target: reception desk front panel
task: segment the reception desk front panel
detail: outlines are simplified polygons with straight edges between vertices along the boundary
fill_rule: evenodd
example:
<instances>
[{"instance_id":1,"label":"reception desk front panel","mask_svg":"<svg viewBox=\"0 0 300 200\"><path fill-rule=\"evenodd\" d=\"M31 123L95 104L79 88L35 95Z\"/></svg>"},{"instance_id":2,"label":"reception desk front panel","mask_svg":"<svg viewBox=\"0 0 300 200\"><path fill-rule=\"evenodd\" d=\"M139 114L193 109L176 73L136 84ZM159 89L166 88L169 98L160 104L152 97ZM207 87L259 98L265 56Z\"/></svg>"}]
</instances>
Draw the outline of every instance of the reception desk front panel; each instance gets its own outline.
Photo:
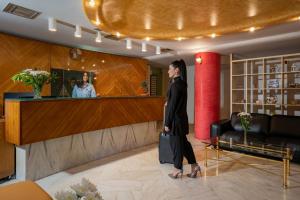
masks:
<instances>
[{"instance_id":1,"label":"reception desk front panel","mask_svg":"<svg viewBox=\"0 0 300 200\"><path fill-rule=\"evenodd\" d=\"M5 128L6 140L11 143L18 145L23 145L71 135L91 131L131 124L162 120L164 99L161 97L102 97L104 98L84 99L52 99L30 100L6 100L5 105L5 116L6 122Z\"/></svg>"}]
</instances>

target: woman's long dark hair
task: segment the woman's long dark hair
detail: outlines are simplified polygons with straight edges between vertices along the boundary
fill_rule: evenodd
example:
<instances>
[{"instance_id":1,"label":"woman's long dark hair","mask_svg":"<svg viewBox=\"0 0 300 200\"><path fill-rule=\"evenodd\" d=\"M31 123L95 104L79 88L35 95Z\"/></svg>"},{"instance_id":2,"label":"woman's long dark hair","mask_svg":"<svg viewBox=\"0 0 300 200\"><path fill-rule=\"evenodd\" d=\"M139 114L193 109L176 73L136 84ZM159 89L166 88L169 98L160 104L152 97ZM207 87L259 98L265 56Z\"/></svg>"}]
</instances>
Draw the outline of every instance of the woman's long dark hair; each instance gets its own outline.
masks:
<instances>
[{"instance_id":1,"label":"woman's long dark hair","mask_svg":"<svg viewBox=\"0 0 300 200\"><path fill-rule=\"evenodd\" d=\"M180 76L181 80L182 80L187 83L187 76L186 65L184 61L185 60L179 59L181 60L176 60L171 63L171 64L174 68L178 68L180 71Z\"/></svg>"}]
</instances>

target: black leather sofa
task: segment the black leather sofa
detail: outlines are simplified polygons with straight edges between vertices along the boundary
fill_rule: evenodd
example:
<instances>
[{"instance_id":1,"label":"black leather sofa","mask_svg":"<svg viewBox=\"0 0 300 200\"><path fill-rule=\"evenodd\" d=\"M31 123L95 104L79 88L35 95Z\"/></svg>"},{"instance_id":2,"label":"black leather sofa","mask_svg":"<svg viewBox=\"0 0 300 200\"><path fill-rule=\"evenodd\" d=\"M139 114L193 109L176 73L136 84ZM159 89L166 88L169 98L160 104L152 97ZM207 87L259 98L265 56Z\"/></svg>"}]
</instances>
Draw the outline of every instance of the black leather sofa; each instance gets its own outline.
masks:
<instances>
[{"instance_id":1,"label":"black leather sofa","mask_svg":"<svg viewBox=\"0 0 300 200\"><path fill-rule=\"evenodd\" d=\"M275 115L271 116L265 114L251 113L252 119L250 129L247 134L247 142L251 143L257 140L267 144L271 144L278 145L284 147L288 147L293 148L295 152L292 161L300 163L300 116ZM211 137L214 138L218 136L221 140L230 141L230 137L233 142L240 142L244 141L244 134L243 129L240 123L240 120L237 116L238 113L232 113L231 119L227 120L223 120L216 122L211 125ZM222 144L219 145L222 147Z\"/></svg>"}]
</instances>

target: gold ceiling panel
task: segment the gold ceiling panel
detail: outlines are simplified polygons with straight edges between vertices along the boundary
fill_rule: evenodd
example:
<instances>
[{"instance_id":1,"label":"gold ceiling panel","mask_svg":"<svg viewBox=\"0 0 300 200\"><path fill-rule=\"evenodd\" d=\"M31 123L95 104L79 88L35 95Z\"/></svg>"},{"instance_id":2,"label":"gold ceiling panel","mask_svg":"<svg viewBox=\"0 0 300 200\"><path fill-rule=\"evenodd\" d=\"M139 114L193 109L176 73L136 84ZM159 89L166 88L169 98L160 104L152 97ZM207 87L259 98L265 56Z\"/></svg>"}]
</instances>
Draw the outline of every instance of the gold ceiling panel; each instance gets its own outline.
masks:
<instances>
[{"instance_id":1,"label":"gold ceiling panel","mask_svg":"<svg viewBox=\"0 0 300 200\"><path fill-rule=\"evenodd\" d=\"M83 0L84 9L87 16L92 23L98 26L102 30L114 34L118 32L122 35L134 38L144 39L148 37L152 39L173 39L181 37L184 38L196 38L200 36L207 36L212 33L221 34L239 32L251 27L263 27L285 22L291 18L300 16L300 0Z\"/></svg>"}]
</instances>

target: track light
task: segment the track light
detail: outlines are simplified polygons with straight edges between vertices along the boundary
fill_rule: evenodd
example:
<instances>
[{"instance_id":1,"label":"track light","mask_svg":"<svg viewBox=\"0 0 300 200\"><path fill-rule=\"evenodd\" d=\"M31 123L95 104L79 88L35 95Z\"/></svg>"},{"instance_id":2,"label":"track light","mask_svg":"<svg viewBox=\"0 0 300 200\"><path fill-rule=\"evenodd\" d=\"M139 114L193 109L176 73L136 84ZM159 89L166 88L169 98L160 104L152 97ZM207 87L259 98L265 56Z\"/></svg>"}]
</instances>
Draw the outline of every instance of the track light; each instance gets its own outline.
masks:
<instances>
[{"instance_id":1,"label":"track light","mask_svg":"<svg viewBox=\"0 0 300 200\"><path fill-rule=\"evenodd\" d=\"M97 35L95 40L97 43L101 43L102 42L102 38L101 33L100 31L97 31Z\"/></svg>"},{"instance_id":2,"label":"track light","mask_svg":"<svg viewBox=\"0 0 300 200\"><path fill-rule=\"evenodd\" d=\"M126 39L126 48L128 49L132 49L132 41L130 39Z\"/></svg>"},{"instance_id":3,"label":"track light","mask_svg":"<svg viewBox=\"0 0 300 200\"><path fill-rule=\"evenodd\" d=\"M159 54L161 54L161 50L160 46L156 46L156 52L157 56Z\"/></svg>"},{"instance_id":4,"label":"track light","mask_svg":"<svg viewBox=\"0 0 300 200\"><path fill-rule=\"evenodd\" d=\"M215 32L214 34L213 32L211 35L211 38L215 38L216 36Z\"/></svg>"},{"instance_id":5,"label":"track light","mask_svg":"<svg viewBox=\"0 0 300 200\"><path fill-rule=\"evenodd\" d=\"M255 27L251 27L249 30L251 32L253 32L257 29Z\"/></svg>"},{"instance_id":6,"label":"track light","mask_svg":"<svg viewBox=\"0 0 300 200\"><path fill-rule=\"evenodd\" d=\"M49 17L48 20L48 30L53 32L57 31L57 26L56 28L57 23L56 25L56 21L53 17Z\"/></svg>"},{"instance_id":7,"label":"track light","mask_svg":"<svg viewBox=\"0 0 300 200\"><path fill-rule=\"evenodd\" d=\"M78 25L76 25L75 30L74 36L78 38L81 38L82 36L82 31L80 26Z\"/></svg>"},{"instance_id":8,"label":"track light","mask_svg":"<svg viewBox=\"0 0 300 200\"><path fill-rule=\"evenodd\" d=\"M147 46L146 42L143 42L142 45L142 52L147 52Z\"/></svg>"}]
</instances>

